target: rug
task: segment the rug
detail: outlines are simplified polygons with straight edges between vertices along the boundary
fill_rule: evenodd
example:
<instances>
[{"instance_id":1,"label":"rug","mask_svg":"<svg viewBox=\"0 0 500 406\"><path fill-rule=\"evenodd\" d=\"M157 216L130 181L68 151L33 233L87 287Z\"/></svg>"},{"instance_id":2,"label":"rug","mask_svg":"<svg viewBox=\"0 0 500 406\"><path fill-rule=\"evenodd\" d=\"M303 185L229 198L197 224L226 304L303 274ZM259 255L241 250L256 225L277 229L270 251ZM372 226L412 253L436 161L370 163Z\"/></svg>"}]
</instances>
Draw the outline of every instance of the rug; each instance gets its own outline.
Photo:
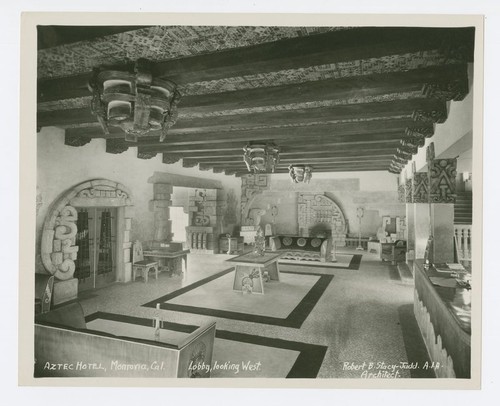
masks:
<instances>
[{"instance_id":1,"label":"rug","mask_svg":"<svg viewBox=\"0 0 500 406\"><path fill-rule=\"evenodd\" d=\"M147 303L142 306L154 308L159 304L161 309L198 314L209 316L287 327L300 328L302 324L315 306L334 277L323 273L286 271L280 272L280 281L271 281L264 283L264 295L246 294L232 289L234 277L234 268L230 268Z\"/></svg>"},{"instance_id":2,"label":"rug","mask_svg":"<svg viewBox=\"0 0 500 406\"><path fill-rule=\"evenodd\" d=\"M316 378L326 353L327 347L323 346L229 331L225 330L216 330L211 376L213 378ZM154 332L152 319L101 312L96 312L86 317L87 328L117 335L145 339L153 339ZM160 340L166 342L174 342L183 338L198 328L198 326L178 323L164 322L160 335ZM257 365L256 369L252 371L244 367L250 362L253 365Z\"/></svg>"}]
</instances>

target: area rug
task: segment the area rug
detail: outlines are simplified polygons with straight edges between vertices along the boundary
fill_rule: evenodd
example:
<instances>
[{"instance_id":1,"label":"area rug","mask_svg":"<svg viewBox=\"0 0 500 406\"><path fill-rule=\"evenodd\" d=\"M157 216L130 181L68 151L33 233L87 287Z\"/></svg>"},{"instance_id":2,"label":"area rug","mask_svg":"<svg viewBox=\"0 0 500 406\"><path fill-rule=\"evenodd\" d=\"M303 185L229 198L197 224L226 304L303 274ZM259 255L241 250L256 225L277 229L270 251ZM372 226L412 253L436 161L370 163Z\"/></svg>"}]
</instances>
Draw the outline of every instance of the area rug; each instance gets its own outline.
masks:
<instances>
[{"instance_id":1,"label":"area rug","mask_svg":"<svg viewBox=\"0 0 500 406\"><path fill-rule=\"evenodd\" d=\"M343 269L358 270L360 266L362 255L360 254L344 254L340 253L336 255L337 261L335 262L324 262L308 260L279 259L279 264L285 264L299 267L300 266L307 266L320 268Z\"/></svg>"},{"instance_id":2,"label":"area rug","mask_svg":"<svg viewBox=\"0 0 500 406\"><path fill-rule=\"evenodd\" d=\"M229 331L217 329L213 356L211 378L316 378L326 353L327 347L323 346ZM101 312L96 312L86 317L87 327L94 330L125 336L143 339L153 339L154 332L152 319ZM198 326L178 323L164 322L160 336L160 341L171 342L181 339L198 328ZM259 367L252 371L243 368L248 362Z\"/></svg>"},{"instance_id":3,"label":"area rug","mask_svg":"<svg viewBox=\"0 0 500 406\"><path fill-rule=\"evenodd\" d=\"M264 284L264 294L246 294L232 289L234 277L234 268L230 268L147 303L142 306L154 308L159 304L161 309L198 314L209 316L287 327L300 328L333 279L333 275L310 272L280 271L280 281L269 281Z\"/></svg>"}]
</instances>

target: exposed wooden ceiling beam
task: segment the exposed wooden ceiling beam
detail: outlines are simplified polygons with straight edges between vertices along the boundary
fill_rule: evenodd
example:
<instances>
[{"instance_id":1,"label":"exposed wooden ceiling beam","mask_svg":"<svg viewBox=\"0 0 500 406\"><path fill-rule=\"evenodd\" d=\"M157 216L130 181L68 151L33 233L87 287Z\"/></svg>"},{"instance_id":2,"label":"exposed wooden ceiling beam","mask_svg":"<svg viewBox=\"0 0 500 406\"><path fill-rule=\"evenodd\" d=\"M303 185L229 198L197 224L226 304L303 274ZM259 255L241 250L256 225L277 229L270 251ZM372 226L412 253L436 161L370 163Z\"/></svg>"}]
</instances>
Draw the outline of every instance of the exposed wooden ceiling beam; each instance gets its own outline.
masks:
<instances>
[{"instance_id":1,"label":"exposed wooden ceiling beam","mask_svg":"<svg viewBox=\"0 0 500 406\"><path fill-rule=\"evenodd\" d=\"M221 93L187 96L181 100L180 105L184 108L189 108L191 112L202 113L210 113L215 111L241 109L257 107L320 101L324 100L355 99L372 96L420 91L425 83L435 83L444 84L457 81L467 86L467 64L460 65L449 65L418 69L401 72L394 72L362 76L356 76L269 87L243 90Z\"/></svg>"},{"instance_id":2,"label":"exposed wooden ceiling beam","mask_svg":"<svg viewBox=\"0 0 500 406\"><path fill-rule=\"evenodd\" d=\"M387 168L393 160L385 158L380 160L363 161L345 162L330 162L316 163L312 166L317 169L323 168L338 167L360 166L361 167L366 166L370 166L385 165ZM208 164L204 163L199 164L200 168L220 168L229 169L246 168L245 164L242 159L242 161L238 163L237 162L226 164L216 164L212 163ZM276 168L288 168L290 163L281 162L276 165Z\"/></svg>"},{"instance_id":3,"label":"exposed wooden ceiling beam","mask_svg":"<svg viewBox=\"0 0 500 406\"><path fill-rule=\"evenodd\" d=\"M285 153L281 153L280 156L292 157L326 157L330 158L341 157L357 157L368 156L389 155L393 156L395 152L396 147L375 148L370 149L358 148L350 150L341 149L343 150L332 149L330 152L327 147L318 146L316 150L309 150L299 149ZM183 159L209 158L230 157L236 156L236 160L241 159L242 161L243 153L241 149L237 151L187 151L183 153L173 152L163 152L178 160ZM139 148L139 152L149 153L152 151L143 151Z\"/></svg>"},{"instance_id":4,"label":"exposed wooden ceiling beam","mask_svg":"<svg viewBox=\"0 0 500 406\"><path fill-rule=\"evenodd\" d=\"M159 62L154 65L154 75L167 77L180 84L253 74L266 73L281 70L367 58L371 58L432 49L460 47L467 50L465 58L472 62L473 54L474 28L443 29L439 28L379 27L367 27L354 30L335 31L321 34L283 40L208 54ZM85 96L90 72L69 77L39 81L38 95L39 101L47 101Z\"/></svg>"},{"instance_id":5,"label":"exposed wooden ceiling beam","mask_svg":"<svg viewBox=\"0 0 500 406\"><path fill-rule=\"evenodd\" d=\"M312 157L302 156L298 155L286 157L280 156L280 164L284 164L287 165L296 163L313 165L318 164L318 165L332 163L357 162L388 161L392 161L394 154L384 154L378 155L372 154L374 155L348 157L344 156L330 156L318 157L315 155ZM229 165L243 162L242 156L233 156L235 157L221 158L213 158L209 157L199 158L183 158L183 162L187 167L194 166L197 164L202 164L218 166Z\"/></svg>"},{"instance_id":6,"label":"exposed wooden ceiling beam","mask_svg":"<svg viewBox=\"0 0 500 406\"><path fill-rule=\"evenodd\" d=\"M209 131L223 131L245 127L251 127L280 124L284 125L303 124L332 120L369 119L406 115L410 115L415 111L424 111L435 117L447 118L447 107L445 101L432 98L412 99L373 103L360 103L328 107L310 108L241 114L224 115L199 118L182 118L182 114L189 114L189 108L179 108L181 117L175 125L174 130L187 130L184 132ZM96 122L96 118L91 112L90 107L72 109L48 111L42 111L37 114L37 127L52 126L62 126L79 125Z\"/></svg>"},{"instance_id":7,"label":"exposed wooden ceiling beam","mask_svg":"<svg viewBox=\"0 0 500 406\"><path fill-rule=\"evenodd\" d=\"M376 165L366 166L354 165L352 166L333 166L320 168L316 168L313 172L313 178L315 173L326 172L341 172L364 171L388 171L388 165ZM233 175L240 176L244 175L249 174L247 169L228 168L226 169L213 171L216 172L223 172L227 175ZM289 173L288 168L277 168L274 173L278 174L281 173Z\"/></svg>"},{"instance_id":8,"label":"exposed wooden ceiling beam","mask_svg":"<svg viewBox=\"0 0 500 406\"><path fill-rule=\"evenodd\" d=\"M348 136L360 137L364 139L355 139L351 141L360 143L371 140L369 134L385 132L393 140L398 137L394 134L399 132L402 138L406 128L424 128L433 134L433 123L415 123L414 119L403 119L381 120L354 122L348 122L303 126L269 128L235 131L200 133L188 135L178 134L174 131L169 134L164 142L160 142L158 138L149 137L138 144L142 147L168 148L175 145L193 145L203 143L221 144L239 142L242 149L247 142L264 140L268 142L281 140L280 144L287 145L296 141L319 141L323 143L332 142L342 142L349 141ZM80 137L95 134L95 130L91 131L87 128L73 128L65 130L68 137ZM348 137L340 140L341 135ZM121 137L114 138L124 138L125 134ZM368 135L364 138L363 134Z\"/></svg>"},{"instance_id":9,"label":"exposed wooden ceiling beam","mask_svg":"<svg viewBox=\"0 0 500 406\"><path fill-rule=\"evenodd\" d=\"M280 149L281 153L290 152L296 150L301 150L306 151L310 149L317 151L328 149L343 150L354 148L385 148L398 146L403 133L399 131L385 134L349 135L334 137L320 137L322 138L313 137L296 140L292 139L277 139L275 140ZM138 148L144 152L176 152L195 150L200 146L199 144L179 145L171 144L163 146L142 146ZM234 154L238 155L243 153L243 147L247 144L239 142L233 142L221 145L226 151L230 148ZM219 143L214 142L209 145L211 156L215 156L218 150ZM352 136L351 140L347 139Z\"/></svg>"}]
</instances>

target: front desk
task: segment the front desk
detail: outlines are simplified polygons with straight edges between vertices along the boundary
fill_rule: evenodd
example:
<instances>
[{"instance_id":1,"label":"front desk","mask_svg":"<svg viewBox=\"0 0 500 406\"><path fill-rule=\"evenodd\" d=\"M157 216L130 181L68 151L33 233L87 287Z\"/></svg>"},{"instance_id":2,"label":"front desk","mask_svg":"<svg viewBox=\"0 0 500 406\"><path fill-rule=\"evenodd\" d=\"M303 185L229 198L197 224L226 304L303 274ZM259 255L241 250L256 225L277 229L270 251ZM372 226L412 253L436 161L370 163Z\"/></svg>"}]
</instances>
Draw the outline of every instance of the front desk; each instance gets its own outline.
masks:
<instances>
[{"instance_id":1,"label":"front desk","mask_svg":"<svg viewBox=\"0 0 500 406\"><path fill-rule=\"evenodd\" d=\"M432 266L428 271L424 269L423 260L415 260L414 265L415 284L414 299L414 310L416 318L431 359L436 364L434 370L438 378L470 378L471 354L471 314L470 291L458 285L450 273L440 272Z\"/></svg>"}]
</instances>

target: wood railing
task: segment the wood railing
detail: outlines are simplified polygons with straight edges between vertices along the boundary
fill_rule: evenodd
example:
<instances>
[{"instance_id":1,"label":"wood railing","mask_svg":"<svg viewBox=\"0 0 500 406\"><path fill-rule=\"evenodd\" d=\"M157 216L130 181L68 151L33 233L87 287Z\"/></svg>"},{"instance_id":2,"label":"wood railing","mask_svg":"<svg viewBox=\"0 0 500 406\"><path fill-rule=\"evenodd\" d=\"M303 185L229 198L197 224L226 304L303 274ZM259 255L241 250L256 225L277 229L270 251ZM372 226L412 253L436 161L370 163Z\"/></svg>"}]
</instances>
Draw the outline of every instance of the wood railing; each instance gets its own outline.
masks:
<instances>
[{"instance_id":1,"label":"wood railing","mask_svg":"<svg viewBox=\"0 0 500 406\"><path fill-rule=\"evenodd\" d=\"M454 233L455 241L457 252L458 260L459 262L472 260L471 252L472 230L472 225L454 225Z\"/></svg>"}]
</instances>

